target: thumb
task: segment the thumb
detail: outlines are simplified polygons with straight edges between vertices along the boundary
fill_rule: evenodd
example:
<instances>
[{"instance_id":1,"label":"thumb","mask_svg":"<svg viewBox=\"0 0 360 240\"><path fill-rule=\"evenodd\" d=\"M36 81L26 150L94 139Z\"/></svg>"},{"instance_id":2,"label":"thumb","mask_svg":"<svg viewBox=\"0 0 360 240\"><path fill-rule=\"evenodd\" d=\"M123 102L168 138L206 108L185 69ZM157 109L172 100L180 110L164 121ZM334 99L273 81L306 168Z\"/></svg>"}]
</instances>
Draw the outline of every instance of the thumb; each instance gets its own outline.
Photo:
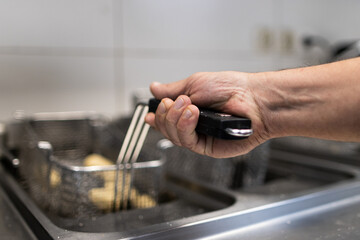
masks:
<instances>
[{"instance_id":1,"label":"thumb","mask_svg":"<svg viewBox=\"0 0 360 240\"><path fill-rule=\"evenodd\" d=\"M182 81L179 81L167 84L162 84L158 82L154 82L150 85L150 89L155 98L160 99L167 97L173 99L173 100L177 98L180 95L185 94L185 89L186 83L184 80L180 80Z\"/></svg>"}]
</instances>

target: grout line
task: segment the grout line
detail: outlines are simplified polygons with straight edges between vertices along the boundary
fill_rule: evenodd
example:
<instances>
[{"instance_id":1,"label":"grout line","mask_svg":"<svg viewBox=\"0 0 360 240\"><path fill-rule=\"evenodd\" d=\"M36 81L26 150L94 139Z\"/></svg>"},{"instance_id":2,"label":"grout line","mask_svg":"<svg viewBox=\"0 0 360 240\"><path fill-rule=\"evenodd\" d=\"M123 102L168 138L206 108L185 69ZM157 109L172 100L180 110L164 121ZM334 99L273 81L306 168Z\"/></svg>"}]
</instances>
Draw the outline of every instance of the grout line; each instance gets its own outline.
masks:
<instances>
[{"instance_id":1,"label":"grout line","mask_svg":"<svg viewBox=\"0 0 360 240\"><path fill-rule=\"evenodd\" d=\"M27 56L74 57L88 57L121 59L122 61L125 59L181 59L204 60L245 60L249 61L261 59L275 58L272 55L266 56L260 54L245 50L215 49L181 49L167 48L169 49L161 48L125 48L121 51L121 46L117 46L113 48L87 47L45 47L23 46L0 46L0 55ZM118 64L115 64L115 68L119 68L122 64L118 62Z\"/></svg>"},{"instance_id":2,"label":"grout line","mask_svg":"<svg viewBox=\"0 0 360 240\"><path fill-rule=\"evenodd\" d=\"M89 57L110 58L114 57L114 48L98 47L55 47L45 46L47 47L39 46L0 46L0 55L6 55L29 56L52 56L56 57L60 56L81 57Z\"/></svg>"}]
</instances>

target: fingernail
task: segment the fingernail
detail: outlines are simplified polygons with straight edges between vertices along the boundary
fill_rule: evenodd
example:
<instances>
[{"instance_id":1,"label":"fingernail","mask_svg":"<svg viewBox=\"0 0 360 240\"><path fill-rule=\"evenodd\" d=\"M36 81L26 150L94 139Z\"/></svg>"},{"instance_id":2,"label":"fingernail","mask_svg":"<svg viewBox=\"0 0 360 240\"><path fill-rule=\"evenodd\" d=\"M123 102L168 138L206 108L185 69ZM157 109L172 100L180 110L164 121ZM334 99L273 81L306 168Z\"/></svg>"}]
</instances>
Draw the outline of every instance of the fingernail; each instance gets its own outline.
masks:
<instances>
[{"instance_id":1,"label":"fingernail","mask_svg":"<svg viewBox=\"0 0 360 240\"><path fill-rule=\"evenodd\" d=\"M187 108L183 114L183 118L187 119L191 118L192 114L192 112L188 109Z\"/></svg>"},{"instance_id":2,"label":"fingernail","mask_svg":"<svg viewBox=\"0 0 360 240\"><path fill-rule=\"evenodd\" d=\"M158 107L158 111L160 114L164 114L166 112L166 108L164 103L162 102L161 102Z\"/></svg>"},{"instance_id":3,"label":"fingernail","mask_svg":"<svg viewBox=\"0 0 360 240\"><path fill-rule=\"evenodd\" d=\"M180 97L178 98L177 99L174 104L174 108L177 110L178 110L183 107L184 103L184 100Z\"/></svg>"},{"instance_id":4,"label":"fingernail","mask_svg":"<svg viewBox=\"0 0 360 240\"><path fill-rule=\"evenodd\" d=\"M158 86L162 84L159 82L152 82L151 85L154 86Z\"/></svg>"}]
</instances>

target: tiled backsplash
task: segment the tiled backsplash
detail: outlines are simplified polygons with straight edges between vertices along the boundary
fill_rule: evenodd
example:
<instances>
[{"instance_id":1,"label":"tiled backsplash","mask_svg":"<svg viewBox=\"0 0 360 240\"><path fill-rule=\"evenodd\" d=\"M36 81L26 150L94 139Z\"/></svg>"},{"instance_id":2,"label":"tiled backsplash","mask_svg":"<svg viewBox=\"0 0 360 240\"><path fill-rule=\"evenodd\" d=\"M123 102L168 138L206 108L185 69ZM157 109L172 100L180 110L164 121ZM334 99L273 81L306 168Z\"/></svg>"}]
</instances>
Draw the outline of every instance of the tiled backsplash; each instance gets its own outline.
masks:
<instances>
[{"instance_id":1,"label":"tiled backsplash","mask_svg":"<svg viewBox=\"0 0 360 240\"><path fill-rule=\"evenodd\" d=\"M168 82L184 78L197 71L218 71L223 70L256 71L273 70L316 63L317 49L310 52L301 46L301 40L304 35L318 35L324 37L331 44L344 40L360 39L359 16L360 0L319 0L315 1L257 0L248 1L230 0L183 0L179 1L157 0L65 0L61 1L29 0L3 0L0 9L0 119L8 118L14 110L21 109L27 112L50 111L93 110L111 115L116 115L131 111L131 94L138 88L147 88L152 81Z\"/></svg>"}]
</instances>

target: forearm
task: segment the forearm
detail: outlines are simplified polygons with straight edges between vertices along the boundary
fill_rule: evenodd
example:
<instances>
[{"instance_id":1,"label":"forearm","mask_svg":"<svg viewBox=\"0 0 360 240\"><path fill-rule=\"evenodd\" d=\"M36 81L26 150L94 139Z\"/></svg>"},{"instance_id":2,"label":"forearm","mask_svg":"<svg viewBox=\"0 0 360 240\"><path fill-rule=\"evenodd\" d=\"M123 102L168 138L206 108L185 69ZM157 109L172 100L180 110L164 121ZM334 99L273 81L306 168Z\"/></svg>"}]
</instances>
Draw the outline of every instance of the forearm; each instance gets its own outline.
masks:
<instances>
[{"instance_id":1,"label":"forearm","mask_svg":"<svg viewBox=\"0 0 360 240\"><path fill-rule=\"evenodd\" d=\"M305 136L339 140L360 141L360 58L350 60L312 67L285 70L276 72L259 73L253 75L254 78L252 90L259 107L265 126L271 137L292 136Z\"/></svg>"}]
</instances>

